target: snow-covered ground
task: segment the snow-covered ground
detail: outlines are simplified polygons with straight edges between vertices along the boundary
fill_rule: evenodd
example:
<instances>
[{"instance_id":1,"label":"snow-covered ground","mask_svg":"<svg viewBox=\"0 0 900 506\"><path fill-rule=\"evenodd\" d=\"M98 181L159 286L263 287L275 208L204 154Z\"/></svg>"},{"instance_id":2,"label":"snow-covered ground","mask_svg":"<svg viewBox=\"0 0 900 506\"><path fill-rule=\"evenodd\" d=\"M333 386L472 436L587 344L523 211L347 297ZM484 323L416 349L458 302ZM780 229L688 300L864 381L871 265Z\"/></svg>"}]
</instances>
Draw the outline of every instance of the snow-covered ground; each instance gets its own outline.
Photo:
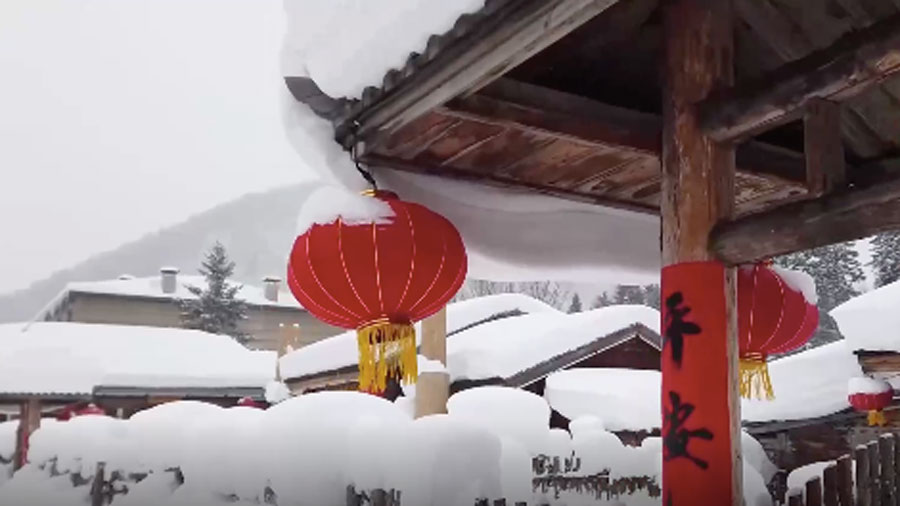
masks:
<instances>
[{"instance_id":1,"label":"snow-covered ground","mask_svg":"<svg viewBox=\"0 0 900 506\"><path fill-rule=\"evenodd\" d=\"M116 471L146 475L142 480L126 479L115 485L129 493L115 496L114 506L260 504L268 491L276 495L280 504L345 505L346 485L353 484L359 489L390 488L402 490L403 504L471 506L477 497L500 498L537 504L541 499L552 505L601 504L657 505L661 501L642 492L603 502L565 494L558 499L531 492L531 457L540 454L565 458L574 453L583 460L579 475L609 469L611 477L646 476L658 479L661 467L661 445L658 438L648 438L640 448L625 447L596 417L584 417L572 422L572 434L548 428L549 408L542 398L523 391L500 387L485 387L454 394L449 403L449 414L413 420L402 407L377 397L354 392L326 392L292 398L264 411L251 408L223 408L196 402L171 402L139 413L129 420L84 415L65 422L44 424L33 436L27 465L0 487L0 504L83 505L97 461L106 463L107 474ZM748 505L770 506L763 483L770 466L745 436L747 455L745 476ZM0 425L0 450L8 445L4 425ZM72 475L83 477L85 485L73 487ZM185 483L178 483L174 467L180 469Z\"/></svg>"}]
</instances>

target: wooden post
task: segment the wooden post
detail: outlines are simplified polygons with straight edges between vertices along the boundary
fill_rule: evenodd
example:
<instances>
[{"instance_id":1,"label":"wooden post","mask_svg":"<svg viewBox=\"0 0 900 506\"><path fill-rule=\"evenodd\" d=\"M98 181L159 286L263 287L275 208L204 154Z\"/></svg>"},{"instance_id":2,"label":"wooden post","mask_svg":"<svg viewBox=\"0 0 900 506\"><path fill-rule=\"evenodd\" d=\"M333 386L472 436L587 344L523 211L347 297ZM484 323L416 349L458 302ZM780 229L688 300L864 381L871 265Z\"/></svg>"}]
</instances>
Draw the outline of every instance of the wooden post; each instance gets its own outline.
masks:
<instances>
[{"instance_id":1,"label":"wooden post","mask_svg":"<svg viewBox=\"0 0 900 506\"><path fill-rule=\"evenodd\" d=\"M662 4L665 33L661 215L662 219L662 273L664 346L662 364L663 386L663 504L668 506L739 505L743 504L740 444L740 409L737 375L735 272L715 260L708 246L710 232L716 224L733 216L735 159L734 146L718 144L701 131L695 105L715 90L727 87L733 80L733 17L730 0L672 0Z\"/></svg>"},{"instance_id":2,"label":"wooden post","mask_svg":"<svg viewBox=\"0 0 900 506\"><path fill-rule=\"evenodd\" d=\"M90 492L91 502L91 506L105 506L106 502L106 489L105 464L99 461L96 465L94 476Z\"/></svg>"},{"instance_id":3,"label":"wooden post","mask_svg":"<svg viewBox=\"0 0 900 506\"><path fill-rule=\"evenodd\" d=\"M839 502L841 506L854 506L853 478L852 469L852 461L849 455L844 455L837 460L837 470L838 490Z\"/></svg>"},{"instance_id":4,"label":"wooden post","mask_svg":"<svg viewBox=\"0 0 900 506\"><path fill-rule=\"evenodd\" d=\"M803 497L801 493L795 493L790 495L788 501L788 506L803 506Z\"/></svg>"},{"instance_id":5,"label":"wooden post","mask_svg":"<svg viewBox=\"0 0 900 506\"><path fill-rule=\"evenodd\" d=\"M822 489L823 502L824 506L839 506L840 502L838 488L838 474L836 465L833 464L826 467L823 472Z\"/></svg>"},{"instance_id":6,"label":"wooden post","mask_svg":"<svg viewBox=\"0 0 900 506\"><path fill-rule=\"evenodd\" d=\"M895 449L895 440L893 434L884 434L879 439L878 444L880 456L880 485L882 501L882 506L898 506L898 499L895 493L896 480L895 471L896 470L894 457Z\"/></svg>"},{"instance_id":7,"label":"wooden post","mask_svg":"<svg viewBox=\"0 0 900 506\"><path fill-rule=\"evenodd\" d=\"M447 414L447 402L449 395L449 375L445 372L420 372L417 379L415 405L415 417L418 418L434 414ZM423 356L430 360L435 360L446 366L446 306L439 311L422 322L422 338L420 351Z\"/></svg>"},{"instance_id":8,"label":"wooden post","mask_svg":"<svg viewBox=\"0 0 900 506\"><path fill-rule=\"evenodd\" d=\"M20 404L20 416L17 431L16 447L15 451L13 469L17 470L24 466L27 461L27 455L29 440L32 433L40 427L41 415L41 402L36 398L30 398Z\"/></svg>"},{"instance_id":9,"label":"wooden post","mask_svg":"<svg viewBox=\"0 0 900 506\"><path fill-rule=\"evenodd\" d=\"M869 459L869 485L871 501L871 506L883 506L882 499L880 481L880 467L879 456L878 441L870 441L867 445L867 455Z\"/></svg>"},{"instance_id":10,"label":"wooden post","mask_svg":"<svg viewBox=\"0 0 900 506\"><path fill-rule=\"evenodd\" d=\"M805 486L806 496L806 506L823 506L822 487L821 478L816 477L806 482Z\"/></svg>"},{"instance_id":11,"label":"wooden post","mask_svg":"<svg viewBox=\"0 0 900 506\"><path fill-rule=\"evenodd\" d=\"M804 119L804 146L807 174L807 187L812 196L818 197L844 186L846 182L846 172L841 130L840 104L820 99L814 99L807 107Z\"/></svg>"},{"instance_id":12,"label":"wooden post","mask_svg":"<svg viewBox=\"0 0 900 506\"><path fill-rule=\"evenodd\" d=\"M870 480L868 448L864 445L860 445L854 451L854 457L856 465L856 474L855 478L856 484L856 506L872 506L872 502L871 497L872 493Z\"/></svg>"}]
</instances>

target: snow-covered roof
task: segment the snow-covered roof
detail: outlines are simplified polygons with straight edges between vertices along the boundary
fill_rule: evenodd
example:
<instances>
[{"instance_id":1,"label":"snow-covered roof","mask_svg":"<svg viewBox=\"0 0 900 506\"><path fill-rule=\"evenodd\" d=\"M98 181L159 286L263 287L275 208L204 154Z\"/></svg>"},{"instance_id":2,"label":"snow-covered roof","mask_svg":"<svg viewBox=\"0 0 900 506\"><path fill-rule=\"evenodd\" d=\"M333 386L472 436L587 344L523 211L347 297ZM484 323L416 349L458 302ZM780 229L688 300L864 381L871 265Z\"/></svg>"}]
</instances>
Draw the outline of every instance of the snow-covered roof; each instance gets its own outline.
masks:
<instances>
[{"instance_id":1,"label":"snow-covered roof","mask_svg":"<svg viewBox=\"0 0 900 506\"><path fill-rule=\"evenodd\" d=\"M849 379L863 374L860 366L847 341L842 340L769 362L769 370L776 398L772 401L752 400L742 400L742 418L748 422L759 422L785 420L796 420L824 416L838 412L850 407L847 397L847 387Z\"/></svg>"},{"instance_id":2,"label":"snow-covered roof","mask_svg":"<svg viewBox=\"0 0 900 506\"><path fill-rule=\"evenodd\" d=\"M250 351L229 337L186 329L56 322L37 322L26 327L22 324L5 324L0 326L0 395L90 395L96 387L179 388L262 388L275 377L276 353L267 351Z\"/></svg>"},{"instance_id":3,"label":"snow-covered roof","mask_svg":"<svg viewBox=\"0 0 900 506\"><path fill-rule=\"evenodd\" d=\"M853 350L882 351L900 352L900 280L858 296L836 307L830 313L837 323L840 331L845 337L849 345Z\"/></svg>"},{"instance_id":4,"label":"snow-covered roof","mask_svg":"<svg viewBox=\"0 0 900 506\"><path fill-rule=\"evenodd\" d=\"M660 427L661 372L654 370L637 370L613 368L602 368L580 369L576 368L557 372L547 377L544 395L551 407L571 421L583 416L595 416L602 420L604 426L610 431L633 430L650 430Z\"/></svg>"},{"instance_id":5,"label":"snow-covered roof","mask_svg":"<svg viewBox=\"0 0 900 506\"><path fill-rule=\"evenodd\" d=\"M448 305L447 367L452 380L465 379L508 378L548 360L579 348L635 324L640 324L657 333L659 328L659 313L654 309L642 306L614 306L573 314L566 314L522 294L503 294L472 299ZM357 340L354 332L348 332L310 345L285 355L280 361L281 373L283 378L297 378L355 365L358 357ZM492 316L509 312L517 310L527 314L490 320Z\"/></svg>"},{"instance_id":6,"label":"snow-covered roof","mask_svg":"<svg viewBox=\"0 0 900 506\"><path fill-rule=\"evenodd\" d=\"M355 331L349 331L311 344L282 356L279 363L282 378L295 378L355 365L358 359L358 345ZM450 334L495 316L518 310L523 313L559 313L556 309L542 302L522 294L498 294L447 304L447 332ZM416 323L417 340L421 340L421 323Z\"/></svg>"},{"instance_id":7,"label":"snow-covered roof","mask_svg":"<svg viewBox=\"0 0 900 506\"><path fill-rule=\"evenodd\" d=\"M379 187L397 192L402 199L422 204L448 218L458 228L467 248L469 261L468 272L471 277L501 281L566 280L581 282L645 284L659 280L658 216L567 200L531 192L374 168ZM382 2L373 3L362 0L336 0L328 2L286 2L288 26L283 52L283 75L311 79L319 94L323 91L332 98L359 96L366 86L379 84L390 69L402 67L411 52L421 52L426 59L433 51L425 51L430 36L448 31L461 15L481 9L485 0ZM283 95L284 121L288 139L307 166L317 171L324 183L355 192L366 188L349 155L336 141L331 123L315 114L308 94L303 104L285 88Z\"/></svg>"},{"instance_id":8,"label":"snow-covered roof","mask_svg":"<svg viewBox=\"0 0 900 506\"><path fill-rule=\"evenodd\" d=\"M208 285L204 277L197 275L182 275L178 274L176 284L176 289L174 293L163 293L160 276L144 277L138 278L126 277L110 280L68 283L62 294L73 292L167 299L192 299L197 297L188 290L187 286L195 286L202 289ZM281 291L277 301L268 300L265 296L264 288L257 286L245 284L241 284L241 288L236 295L251 305L258 306L271 306L291 308L300 308L299 304L287 291Z\"/></svg>"}]
</instances>

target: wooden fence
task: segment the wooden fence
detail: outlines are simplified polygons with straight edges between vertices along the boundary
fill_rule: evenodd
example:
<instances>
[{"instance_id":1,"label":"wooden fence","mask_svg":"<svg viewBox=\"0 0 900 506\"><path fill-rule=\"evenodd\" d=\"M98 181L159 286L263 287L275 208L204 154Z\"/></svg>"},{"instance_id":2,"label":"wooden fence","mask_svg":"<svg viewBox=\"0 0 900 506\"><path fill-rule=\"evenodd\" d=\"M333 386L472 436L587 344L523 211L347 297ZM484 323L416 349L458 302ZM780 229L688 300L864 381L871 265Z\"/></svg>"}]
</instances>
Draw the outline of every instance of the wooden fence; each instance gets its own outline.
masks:
<instances>
[{"instance_id":1,"label":"wooden fence","mask_svg":"<svg viewBox=\"0 0 900 506\"><path fill-rule=\"evenodd\" d=\"M787 506L900 506L900 447L893 434L884 434L877 440L857 447L852 455L845 455L825 468L821 477L816 477L807 482L803 491L789 491L786 500Z\"/></svg>"}]
</instances>

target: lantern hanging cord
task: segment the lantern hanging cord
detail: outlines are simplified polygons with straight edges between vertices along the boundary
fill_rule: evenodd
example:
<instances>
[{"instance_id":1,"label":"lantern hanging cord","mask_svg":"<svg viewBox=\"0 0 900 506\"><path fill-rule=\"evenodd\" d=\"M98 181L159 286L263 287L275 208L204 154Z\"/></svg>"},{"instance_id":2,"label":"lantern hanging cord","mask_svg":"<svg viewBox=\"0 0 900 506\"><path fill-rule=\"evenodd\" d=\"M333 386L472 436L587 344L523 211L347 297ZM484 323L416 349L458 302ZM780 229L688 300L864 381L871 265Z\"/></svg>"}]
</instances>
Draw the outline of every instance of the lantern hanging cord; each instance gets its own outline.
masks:
<instances>
[{"instance_id":1,"label":"lantern hanging cord","mask_svg":"<svg viewBox=\"0 0 900 506\"><path fill-rule=\"evenodd\" d=\"M351 147L351 157L358 171L367 182L371 185L372 189L377 190L377 183L370 171L369 171L360 164L358 156L358 131L360 124L358 120L354 120L351 129L351 138L352 142Z\"/></svg>"}]
</instances>

